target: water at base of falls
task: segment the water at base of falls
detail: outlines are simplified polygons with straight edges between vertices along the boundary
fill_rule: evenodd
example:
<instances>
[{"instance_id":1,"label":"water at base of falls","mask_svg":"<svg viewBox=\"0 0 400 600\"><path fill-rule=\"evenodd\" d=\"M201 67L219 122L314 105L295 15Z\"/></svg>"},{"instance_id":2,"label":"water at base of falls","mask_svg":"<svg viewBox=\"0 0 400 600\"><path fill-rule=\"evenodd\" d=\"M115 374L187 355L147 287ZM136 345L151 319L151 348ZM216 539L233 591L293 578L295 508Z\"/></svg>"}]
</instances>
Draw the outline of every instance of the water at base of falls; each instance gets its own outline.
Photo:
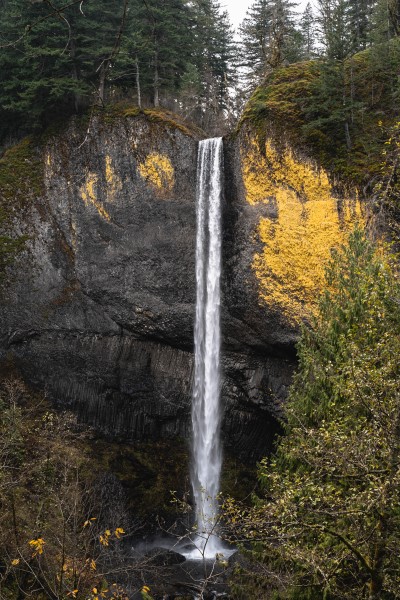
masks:
<instances>
[{"instance_id":1,"label":"water at base of falls","mask_svg":"<svg viewBox=\"0 0 400 600\"><path fill-rule=\"evenodd\" d=\"M193 440L192 447L192 469L191 476L196 514L195 523L197 532L193 540L195 547L191 554L191 558L215 558L215 554L224 552L223 544L218 536L218 497L222 459L220 439L220 423L221 419L220 400L220 285L221 263L221 206L222 184L222 137L200 141L197 170L197 193L196 276L196 313L194 342L195 350L195 366L192 411Z\"/></svg>"}]
</instances>

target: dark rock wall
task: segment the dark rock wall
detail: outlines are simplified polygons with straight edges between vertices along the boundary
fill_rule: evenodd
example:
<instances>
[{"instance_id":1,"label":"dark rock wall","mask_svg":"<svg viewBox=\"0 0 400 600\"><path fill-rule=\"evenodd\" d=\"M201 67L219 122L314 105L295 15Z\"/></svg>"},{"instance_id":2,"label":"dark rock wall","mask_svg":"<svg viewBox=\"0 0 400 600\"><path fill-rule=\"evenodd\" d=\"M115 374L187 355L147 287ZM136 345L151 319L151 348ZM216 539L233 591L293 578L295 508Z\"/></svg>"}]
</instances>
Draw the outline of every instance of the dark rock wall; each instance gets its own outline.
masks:
<instances>
[{"instance_id":1,"label":"dark rock wall","mask_svg":"<svg viewBox=\"0 0 400 600\"><path fill-rule=\"evenodd\" d=\"M168 124L151 122L143 116L106 122L96 119L85 142L82 129L72 123L63 136L50 139L44 149L45 173L45 194L29 205L15 219L16 230L29 235L28 249L15 265L2 292L1 359L15 363L31 383L46 390L55 403L77 409L80 418L112 436L130 440L189 435L193 355L192 350L195 291L195 194L197 139ZM270 447L280 405L285 396L292 369L293 337L280 327L279 322L258 305L255 279L251 270L251 256L245 243L252 231L252 217L241 193L240 167L234 145L227 145L225 172L223 317L223 400L225 404L224 435L226 443L244 457L259 457Z\"/></svg>"}]
</instances>

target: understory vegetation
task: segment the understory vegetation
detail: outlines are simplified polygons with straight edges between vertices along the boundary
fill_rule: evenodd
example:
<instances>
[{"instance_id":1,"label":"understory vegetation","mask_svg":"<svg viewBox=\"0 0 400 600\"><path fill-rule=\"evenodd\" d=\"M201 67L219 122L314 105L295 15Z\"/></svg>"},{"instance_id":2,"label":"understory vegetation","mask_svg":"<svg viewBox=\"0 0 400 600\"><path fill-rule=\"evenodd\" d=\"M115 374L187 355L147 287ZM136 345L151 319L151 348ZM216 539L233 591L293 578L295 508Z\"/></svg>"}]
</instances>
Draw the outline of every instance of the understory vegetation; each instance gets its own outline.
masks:
<instances>
[{"instance_id":1,"label":"understory vegetation","mask_svg":"<svg viewBox=\"0 0 400 600\"><path fill-rule=\"evenodd\" d=\"M51 598L81 597L94 598L102 594L107 586L114 598L125 596L120 585L110 585L116 581L112 566L117 559L126 582L134 583L133 569L127 566L121 546L122 539L126 533L131 533L132 526L124 502L122 489L117 479L103 472L97 472L86 448L87 436L76 424L75 418L69 413L56 414L45 400L29 393L18 378L3 379L0 392L1 469L0 476L1 533L0 538L0 594L2 598L44 597Z\"/></svg>"},{"instance_id":2,"label":"understory vegetation","mask_svg":"<svg viewBox=\"0 0 400 600\"><path fill-rule=\"evenodd\" d=\"M140 538L144 529L151 524L173 521L176 512L169 489L179 481L186 482L187 454L186 446L175 441L173 449L162 443L133 446L104 440L89 429L77 424L76 416L71 413L54 411L47 399L29 390L18 377L3 376L0 391L0 596L4 600L18 598L46 598L54 600L73 598L96 600L103 598L124 599L140 592L144 582L151 578L164 580L163 563L155 554L149 556L131 552L132 539ZM166 469L160 469L160 456Z\"/></svg>"},{"instance_id":3,"label":"understory vegetation","mask_svg":"<svg viewBox=\"0 0 400 600\"><path fill-rule=\"evenodd\" d=\"M250 511L229 500L224 503L229 524L238 543L244 544L247 561L238 571L234 582L235 598L318 599L394 599L400 597L400 406L399 378L400 328L400 284L395 259L385 247L376 246L357 228L350 236L348 243L335 252L326 270L326 290L320 299L318 313L310 327L305 328L298 346L299 365L285 409L284 433L275 455L261 462L258 473L263 495L255 497Z\"/></svg>"}]
</instances>

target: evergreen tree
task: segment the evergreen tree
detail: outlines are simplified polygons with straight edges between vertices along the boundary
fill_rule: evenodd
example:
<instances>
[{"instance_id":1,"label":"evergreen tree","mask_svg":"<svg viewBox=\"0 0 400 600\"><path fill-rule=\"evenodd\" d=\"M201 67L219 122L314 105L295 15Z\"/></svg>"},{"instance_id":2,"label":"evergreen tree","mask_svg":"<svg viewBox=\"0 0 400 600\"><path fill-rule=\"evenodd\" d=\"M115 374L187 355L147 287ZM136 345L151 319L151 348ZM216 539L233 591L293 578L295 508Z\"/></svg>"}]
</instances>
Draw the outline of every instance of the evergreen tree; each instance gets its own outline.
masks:
<instances>
[{"instance_id":1,"label":"evergreen tree","mask_svg":"<svg viewBox=\"0 0 400 600\"><path fill-rule=\"evenodd\" d=\"M294 5L289 0L256 0L250 7L240 28L242 48L242 66L246 69L249 79L260 80L269 70L277 67L284 62L294 62L300 59L299 43L300 35L295 28L292 10Z\"/></svg>"},{"instance_id":2,"label":"evergreen tree","mask_svg":"<svg viewBox=\"0 0 400 600\"><path fill-rule=\"evenodd\" d=\"M328 61L342 61L351 54L352 46L350 32L347 0L318 0L319 16L318 18L322 34L322 42L325 47L325 56Z\"/></svg>"},{"instance_id":3,"label":"evergreen tree","mask_svg":"<svg viewBox=\"0 0 400 600\"><path fill-rule=\"evenodd\" d=\"M400 34L400 8L398 0L377 0L373 6L371 19L372 23L369 32L371 43L378 43L387 42L394 37L398 37Z\"/></svg>"},{"instance_id":4,"label":"evergreen tree","mask_svg":"<svg viewBox=\"0 0 400 600\"><path fill-rule=\"evenodd\" d=\"M304 126L304 131L312 136L312 132L318 130L321 138L320 143L324 152L331 155L340 154L343 147L350 151L352 147L352 137L353 117L355 110L361 108L360 104L352 95L352 90L347 81L346 66L344 61L322 60L320 66L320 75L312 85L312 97L305 110L307 122Z\"/></svg>"},{"instance_id":5,"label":"evergreen tree","mask_svg":"<svg viewBox=\"0 0 400 600\"><path fill-rule=\"evenodd\" d=\"M311 328L304 331L298 348L299 366L286 408L285 436L281 439L276 457L262 464L259 475L266 494L247 515L240 514L239 532L255 542L253 555L264 563L260 579L297 590L296 598L341 600L399 598L400 584L398 557L400 549L400 406L399 384L400 368L398 357L400 350L400 284L393 260L374 247L359 229L350 236L349 245L336 252L327 270L327 289L320 302L318 315ZM229 511L234 520L238 513L228 504ZM281 598L295 597L283 592Z\"/></svg>"},{"instance_id":6,"label":"evergreen tree","mask_svg":"<svg viewBox=\"0 0 400 600\"><path fill-rule=\"evenodd\" d=\"M151 97L155 106L160 106L160 97L179 90L181 78L185 72L190 61L190 50L192 43L190 23L190 16L186 5L180 0L148 0L144 2L140 0L135 0L133 4L131 21L132 25L131 35L136 42L138 62L140 67L142 86L144 93Z\"/></svg>"},{"instance_id":7,"label":"evergreen tree","mask_svg":"<svg viewBox=\"0 0 400 600\"><path fill-rule=\"evenodd\" d=\"M250 7L247 12L244 20L239 29L241 35L242 51L242 64L256 79L260 79L265 73L268 62L269 44L272 16L269 0L256 0Z\"/></svg>"},{"instance_id":8,"label":"evergreen tree","mask_svg":"<svg viewBox=\"0 0 400 600\"><path fill-rule=\"evenodd\" d=\"M45 3L27 3L22 0L7 0L0 15L1 48L0 55L0 70L2 74L2 84L0 88L0 107L5 119L10 116L20 122L24 121L29 112L29 118L33 123L38 122L44 114L51 115L55 108L68 112L74 109L78 96L88 92L89 87L79 79L76 59L71 50L71 44L75 34L75 20L79 11L77 5L70 8L68 15L49 8ZM54 9L60 9L63 5L62 0L53 3Z\"/></svg>"},{"instance_id":9,"label":"evergreen tree","mask_svg":"<svg viewBox=\"0 0 400 600\"><path fill-rule=\"evenodd\" d=\"M302 37L303 51L303 57L309 61L315 54L315 19L312 8L310 2L308 2L304 11L302 14L300 22L300 32Z\"/></svg>"},{"instance_id":10,"label":"evergreen tree","mask_svg":"<svg viewBox=\"0 0 400 600\"><path fill-rule=\"evenodd\" d=\"M128 1L88 0L80 7L78 2L67 5L61 0L55 1L51 4L39 2L27 3L23 0L7 0L0 16L1 47L0 56L0 66L3 84L0 90L0 104L2 113L18 123L42 124L43 119L48 120L56 113L66 115L78 110L82 104L86 105L94 98L104 101L106 83L111 70L116 68L119 50L125 34L125 18Z\"/></svg>"},{"instance_id":11,"label":"evergreen tree","mask_svg":"<svg viewBox=\"0 0 400 600\"><path fill-rule=\"evenodd\" d=\"M221 12L220 4L214 0L194 0L191 4L193 19L193 30L194 42L192 48L191 64L195 65L200 83L199 111L202 116L202 126L207 128L209 120L214 121L220 120L224 110L228 108L230 101L230 91L235 82L235 62L236 50L233 31L226 12Z\"/></svg>"},{"instance_id":12,"label":"evergreen tree","mask_svg":"<svg viewBox=\"0 0 400 600\"><path fill-rule=\"evenodd\" d=\"M106 92L110 82L125 65L124 55L120 49L125 46L128 34L127 27L129 0L86 0L83 6L84 13L80 15L77 25L77 30L74 42L74 50L79 66L79 75L86 84L90 84L94 95L94 101L103 104L106 100Z\"/></svg>"},{"instance_id":13,"label":"evergreen tree","mask_svg":"<svg viewBox=\"0 0 400 600\"><path fill-rule=\"evenodd\" d=\"M368 45L371 21L371 16L374 2L371 0L348 0L348 19L351 42L351 49L353 53L365 49Z\"/></svg>"},{"instance_id":14,"label":"evergreen tree","mask_svg":"<svg viewBox=\"0 0 400 600\"><path fill-rule=\"evenodd\" d=\"M234 62L236 55L236 46L234 40L234 33L230 23L228 13L225 11L221 13L220 12L215 24L214 45L212 54L210 56L211 69L217 86L217 102L219 111L230 108L229 92L229 88L235 85L235 67Z\"/></svg>"}]
</instances>

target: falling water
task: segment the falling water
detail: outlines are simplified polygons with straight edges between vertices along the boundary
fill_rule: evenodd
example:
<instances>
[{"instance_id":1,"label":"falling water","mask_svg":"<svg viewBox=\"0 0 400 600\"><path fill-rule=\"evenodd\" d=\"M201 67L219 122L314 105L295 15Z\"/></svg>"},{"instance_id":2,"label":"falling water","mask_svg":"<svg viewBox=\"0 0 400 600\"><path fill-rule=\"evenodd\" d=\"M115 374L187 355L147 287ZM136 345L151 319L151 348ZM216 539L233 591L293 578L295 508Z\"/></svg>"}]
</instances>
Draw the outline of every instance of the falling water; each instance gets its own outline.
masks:
<instances>
[{"instance_id":1,"label":"falling water","mask_svg":"<svg viewBox=\"0 0 400 600\"><path fill-rule=\"evenodd\" d=\"M221 542L216 533L216 524L218 516L218 503L216 497L218 493L222 460L220 442L220 323L221 226L220 210L222 187L221 167L222 159L222 138L213 138L200 142L197 170L197 216L196 271L197 291L195 333L195 376L192 408L193 448L192 482L196 513L197 534L195 543L202 556L209 558L221 551Z\"/></svg>"}]
</instances>

